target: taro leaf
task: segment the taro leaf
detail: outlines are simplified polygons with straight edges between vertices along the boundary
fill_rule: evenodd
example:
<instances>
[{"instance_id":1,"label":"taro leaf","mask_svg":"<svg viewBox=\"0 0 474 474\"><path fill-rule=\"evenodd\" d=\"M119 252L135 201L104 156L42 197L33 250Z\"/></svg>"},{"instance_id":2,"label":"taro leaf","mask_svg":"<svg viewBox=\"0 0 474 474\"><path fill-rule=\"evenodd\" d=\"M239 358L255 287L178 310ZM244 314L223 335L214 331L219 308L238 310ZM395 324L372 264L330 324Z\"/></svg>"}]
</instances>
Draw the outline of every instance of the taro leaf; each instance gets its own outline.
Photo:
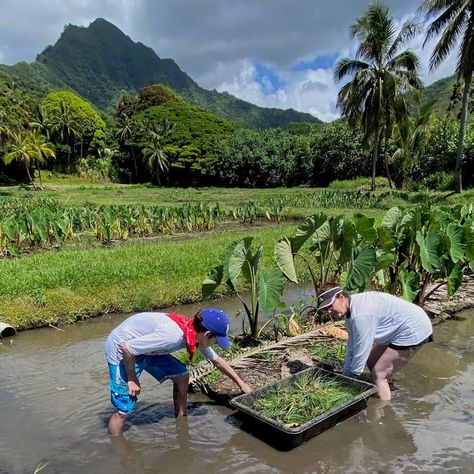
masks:
<instances>
[{"instance_id":1,"label":"taro leaf","mask_svg":"<svg viewBox=\"0 0 474 474\"><path fill-rule=\"evenodd\" d=\"M223 270L223 280L225 281L230 280L235 288L237 286L237 279L241 272L245 261L247 258L248 250L253 240L252 236L232 242L226 250L224 255Z\"/></svg>"},{"instance_id":2,"label":"taro leaf","mask_svg":"<svg viewBox=\"0 0 474 474\"><path fill-rule=\"evenodd\" d=\"M374 244L377 239L377 234L376 230L374 226L375 220L374 218L369 218L363 215L359 214L355 216L355 225L358 233L359 233L366 243L370 244Z\"/></svg>"},{"instance_id":3,"label":"taro leaf","mask_svg":"<svg viewBox=\"0 0 474 474\"><path fill-rule=\"evenodd\" d=\"M338 264L341 265L350 261L352 256L352 249L355 241L357 237L356 228L353 222L347 219L341 218L337 225L337 238L335 241L336 245L336 249L339 251Z\"/></svg>"},{"instance_id":4,"label":"taro leaf","mask_svg":"<svg viewBox=\"0 0 474 474\"><path fill-rule=\"evenodd\" d=\"M402 287L402 297L409 302L413 302L419 292L419 277L417 273L413 271L408 271L404 268L401 268L397 275Z\"/></svg>"},{"instance_id":5,"label":"taro leaf","mask_svg":"<svg viewBox=\"0 0 474 474\"><path fill-rule=\"evenodd\" d=\"M402 218L402 214L401 210L397 207L393 207L387 211L382 219L381 226L386 227L393 230L400 222L401 218Z\"/></svg>"},{"instance_id":6,"label":"taro leaf","mask_svg":"<svg viewBox=\"0 0 474 474\"><path fill-rule=\"evenodd\" d=\"M260 272L259 285L258 300L260 309L264 312L270 312L274 310L279 303L283 290L283 275L279 268L274 267L270 270Z\"/></svg>"},{"instance_id":7,"label":"taro leaf","mask_svg":"<svg viewBox=\"0 0 474 474\"><path fill-rule=\"evenodd\" d=\"M469 263L471 270L474 271L474 218L469 218L465 223L463 227L464 229L464 239L466 244L465 251L465 255L466 259Z\"/></svg>"},{"instance_id":8,"label":"taro leaf","mask_svg":"<svg viewBox=\"0 0 474 474\"><path fill-rule=\"evenodd\" d=\"M202 296L204 299L210 296L221 283L223 278L223 265L221 264L211 269L206 278L203 282L202 287Z\"/></svg>"},{"instance_id":9,"label":"taro leaf","mask_svg":"<svg viewBox=\"0 0 474 474\"><path fill-rule=\"evenodd\" d=\"M418 243L420 250L420 256L422 265L425 271L432 273L439 268L442 254L441 243L442 241L440 232L436 230L431 230L427 232L426 237L424 237L421 231L417 231L416 238L416 242Z\"/></svg>"},{"instance_id":10,"label":"taro leaf","mask_svg":"<svg viewBox=\"0 0 474 474\"><path fill-rule=\"evenodd\" d=\"M313 234L317 228L318 228L327 220L327 216L321 213L307 218L302 223L297 229L295 237L291 240L293 253L297 253L300 249Z\"/></svg>"},{"instance_id":11,"label":"taro leaf","mask_svg":"<svg viewBox=\"0 0 474 474\"><path fill-rule=\"evenodd\" d=\"M395 247L394 238L392 233L388 228L382 227L377 228L377 233L379 245L385 252L393 252L395 251Z\"/></svg>"},{"instance_id":12,"label":"taro leaf","mask_svg":"<svg viewBox=\"0 0 474 474\"><path fill-rule=\"evenodd\" d=\"M298 283L294 262L293 254L292 249L292 241L286 237L278 240L275 246L274 253L274 257L277 264L279 268L288 279L293 282Z\"/></svg>"},{"instance_id":13,"label":"taro leaf","mask_svg":"<svg viewBox=\"0 0 474 474\"><path fill-rule=\"evenodd\" d=\"M376 261L375 249L367 246L360 249L354 249L354 257L350 268L348 274L347 280L345 284L345 289L351 291L364 288L367 280L373 271Z\"/></svg>"},{"instance_id":14,"label":"taro leaf","mask_svg":"<svg viewBox=\"0 0 474 474\"><path fill-rule=\"evenodd\" d=\"M397 255L394 253L377 252L375 268L376 273L377 272L384 269L388 267L396 262Z\"/></svg>"},{"instance_id":15,"label":"taro leaf","mask_svg":"<svg viewBox=\"0 0 474 474\"><path fill-rule=\"evenodd\" d=\"M323 242L327 240L331 237L331 224L332 220L329 220L329 219L324 222L314 231L312 239L312 248L314 248L315 244L317 244Z\"/></svg>"},{"instance_id":16,"label":"taro leaf","mask_svg":"<svg viewBox=\"0 0 474 474\"><path fill-rule=\"evenodd\" d=\"M407 226L407 225L412 223L415 219L415 210L411 209L408 209L403 215L401 219L400 224L402 227Z\"/></svg>"},{"instance_id":17,"label":"taro leaf","mask_svg":"<svg viewBox=\"0 0 474 474\"><path fill-rule=\"evenodd\" d=\"M462 269L458 263L454 263L448 260L447 266L447 270L448 296L452 296L458 289L462 283L463 279L463 273Z\"/></svg>"},{"instance_id":18,"label":"taro leaf","mask_svg":"<svg viewBox=\"0 0 474 474\"><path fill-rule=\"evenodd\" d=\"M451 223L447 226L446 231L447 236L449 241L449 253L453 262L456 263L464 260L465 248L465 244L463 243L464 231L463 227L460 225Z\"/></svg>"},{"instance_id":19,"label":"taro leaf","mask_svg":"<svg viewBox=\"0 0 474 474\"><path fill-rule=\"evenodd\" d=\"M464 221L472 216L473 212L473 208L472 204L468 204L470 205L464 205L461 207L460 214L460 221Z\"/></svg>"},{"instance_id":20,"label":"taro leaf","mask_svg":"<svg viewBox=\"0 0 474 474\"><path fill-rule=\"evenodd\" d=\"M9 240L16 240L17 234L19 232L19 228L13 217L6 219L2 224L2 230Z\"/></svg>"},{"instance_id":21,"label":"taro leaf","mask_svg":"<svg viewBox=\"0 0 474 474\"><path fill-rule=\"evenodd\" d=\"M254 255L251 254L251 251L248 247L247 252L246 260L244 263L242 269L242 273L247 282L251 283L254 275L256 275L258 270L261 258L265 247L261 244ZM253 275L252 272L252 268L253 270Z\"/></svg>"},{"instance_id":22,"label":"taro leaf","mask_svg":"<svg viewBox=\"0 0 474 474\"><path fill-rule=\"evenodd\" d=\"M452 221L451 217L449 213L440 209L436 209L432 211L435 218L441 225L443 227L445 227L449 225Z\"/></svg>"}]
</instances>

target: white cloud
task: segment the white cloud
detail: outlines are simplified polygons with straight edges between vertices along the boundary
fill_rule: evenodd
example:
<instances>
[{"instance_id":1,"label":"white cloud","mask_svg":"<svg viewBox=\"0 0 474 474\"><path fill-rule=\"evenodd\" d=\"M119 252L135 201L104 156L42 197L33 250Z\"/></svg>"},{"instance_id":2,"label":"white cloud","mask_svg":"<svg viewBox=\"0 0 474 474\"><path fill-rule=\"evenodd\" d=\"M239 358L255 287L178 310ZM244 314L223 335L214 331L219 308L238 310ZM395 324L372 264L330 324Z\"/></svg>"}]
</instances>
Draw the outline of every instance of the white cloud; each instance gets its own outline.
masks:
<instances>
[{"instance_id":1,"label":"white cloud","mask_svg":"<svg viewBox=\"0 0 474 474\"><path fill-rule=\"evenodd\" d=\"M210 89L226 90L239 97L264 106L295 109L312 113L324 120L330 120L337 116L335 104L338 87L332 83L332 71L322 69L291 72L291 67L304 60L310 61L319 56L352 56L355 45L349 35L349 27L365 10L372 0L336 0L328 2L272 0L116 0L0 0L0 62L10 64L23 60L32 61L45 46L57 40L65 24L87 25L97 17L102 17L112 22L133 39L149 46L162 58L170 57L199 84ZM454 54L432 74L428 74L428 62L432 47L421 50L422 36L413 41L413 48L421 54L422 76L427 83L454 73L456 59ZM284 84L269 94L264 93L274 89L256 80L255 63L265 65L283 80ZM392 15L401 20L414 13L419 2L414 4L412 0L386 0Z\"/></svg>"},{"instance_id":2,"label":"white cloud","mask_svg":"<svg viewBox=\"0 0 474 474\"><path fill-rule=\"evenodd\" d=\"M310 113L325 121L330 121L338 117L335 104L338 86L334 84L331 70L322 69L293 72L283 72L279 75L286 85L269 94L265 94L265 85L256 80L256 67L249 61L242 61L239 65L241 70L230 80L222 82L216 89L220 91L226 91L243 99L264 107L291 108L301 111Z\"/></svg>"}]
</instances>

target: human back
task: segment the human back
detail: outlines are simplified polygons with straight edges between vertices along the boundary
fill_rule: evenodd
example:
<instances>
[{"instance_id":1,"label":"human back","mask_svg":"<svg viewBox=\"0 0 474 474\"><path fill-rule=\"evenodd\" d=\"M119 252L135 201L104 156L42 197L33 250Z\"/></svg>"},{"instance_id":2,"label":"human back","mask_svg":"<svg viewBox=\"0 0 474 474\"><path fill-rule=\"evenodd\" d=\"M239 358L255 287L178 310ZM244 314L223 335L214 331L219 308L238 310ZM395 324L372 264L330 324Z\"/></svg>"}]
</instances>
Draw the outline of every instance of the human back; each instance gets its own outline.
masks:
<instances>
[{"instance_id":1,"label":"human back","mask_svg":"<svg viewBox=\"0 0 474 474\"><path fill-rule=\"evenodd\" d=\"M422 308L403 299L387 293L372 291L368 291L351 296L351 317L357 318L360 315L368 314L376 317L376 328L374 342L380 344L393 343L402 346L408 346L416 344L428 337L432 332L432 327L430 319Z\"/></svg>"}]
</instances>

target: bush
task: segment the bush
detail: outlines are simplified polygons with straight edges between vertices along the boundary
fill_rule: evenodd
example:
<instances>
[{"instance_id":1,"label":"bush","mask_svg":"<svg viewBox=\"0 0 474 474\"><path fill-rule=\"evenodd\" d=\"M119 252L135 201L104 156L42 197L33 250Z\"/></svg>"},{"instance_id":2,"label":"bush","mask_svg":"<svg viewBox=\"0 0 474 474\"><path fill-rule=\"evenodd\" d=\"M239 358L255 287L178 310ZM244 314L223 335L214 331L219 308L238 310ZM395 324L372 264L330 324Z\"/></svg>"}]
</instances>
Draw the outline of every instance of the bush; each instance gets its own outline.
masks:
<instances>
[{"instance_id":1,"label":"bush","mask_svg":"<svg viewBox=\"0 0 474 474\"><path fill-rule=\"evenodd\" d=\"M437 171L432 174L422 179L420 183L418 183L417 188L420 189L428 189L442 191L446 191L455 189L455 177L453 172Z\"/></svg>"}]
</instances>

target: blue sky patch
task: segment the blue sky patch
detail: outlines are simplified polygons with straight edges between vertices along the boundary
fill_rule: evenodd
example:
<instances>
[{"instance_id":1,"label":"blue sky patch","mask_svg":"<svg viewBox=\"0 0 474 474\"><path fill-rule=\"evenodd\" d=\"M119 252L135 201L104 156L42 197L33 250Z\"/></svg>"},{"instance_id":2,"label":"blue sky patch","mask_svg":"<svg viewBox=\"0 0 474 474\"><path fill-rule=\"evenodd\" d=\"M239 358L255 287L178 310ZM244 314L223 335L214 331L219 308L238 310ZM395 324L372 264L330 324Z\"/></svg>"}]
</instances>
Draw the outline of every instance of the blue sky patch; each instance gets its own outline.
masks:
<instances>
[{"instance_id":1,"label":"blue sky patch","mask_svg":"<svg viewBox=\"0 0 474 474\"><path fill-rule=\"evenodd\" d=\"M328 69L333 67L336 60L338 56L338 53L335 53L331 55L322 55L318 56L311 60L307 60L298 62L292 66L291 71L295 72L300 71L308 70L310 69L314 70L319 69Z\"/></svg>"},{"instance_id":2,"label":"blue sky patch","mask_svg":"<svg viewBox=\"0 0 474 474\"><path fill-rule=\"evenodd\" d=\"M273 70L262 64L257 62L254 64L256 69L255 79L262 87L262 92L266 95L271 94L284 87L286 84Z\"/></svg>"}]
</instances>

